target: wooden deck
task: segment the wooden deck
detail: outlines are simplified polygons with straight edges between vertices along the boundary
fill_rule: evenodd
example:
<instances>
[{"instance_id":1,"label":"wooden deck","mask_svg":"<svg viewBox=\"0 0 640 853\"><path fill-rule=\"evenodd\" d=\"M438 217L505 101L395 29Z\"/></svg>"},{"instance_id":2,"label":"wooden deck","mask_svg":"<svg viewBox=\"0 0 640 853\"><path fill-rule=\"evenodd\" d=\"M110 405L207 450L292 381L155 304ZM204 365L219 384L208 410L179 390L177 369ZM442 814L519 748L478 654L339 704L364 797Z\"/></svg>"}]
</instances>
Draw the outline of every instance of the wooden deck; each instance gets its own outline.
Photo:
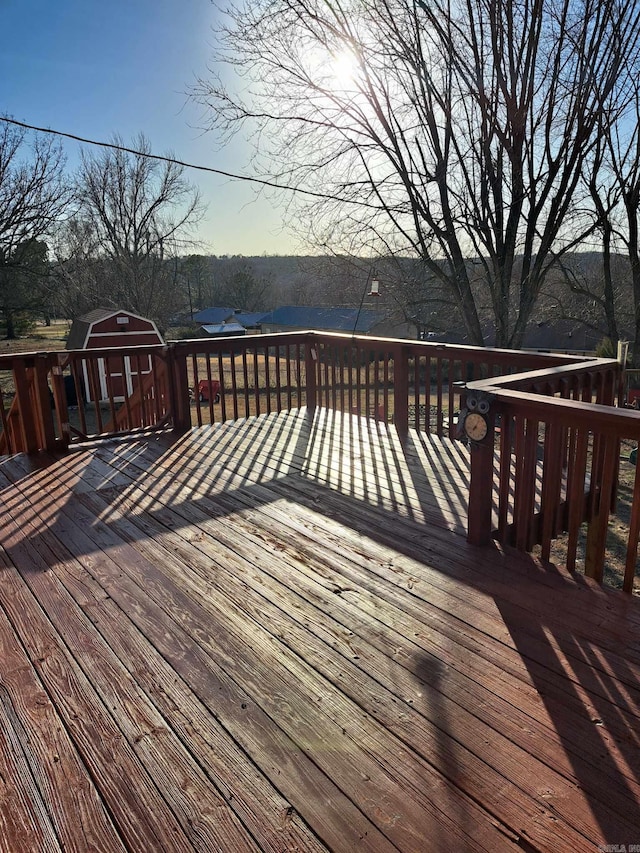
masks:
<instances>
[{"instance_id":1,"label":"wooden deck","mask_svg":"<svg viewBox=\"0 0 640 853\"><path fill-rule=\"evenodd\" d=\"M57 459L20 456L0 461L0 849L10 851L324 851L584 851L603 845L640 845L640 600L604 590L523 555L470 547L464 540L468 462L463 446L412 433L403 446L388 427L324 411L312 422L299 412L195 430L178 440L169 435L96 443Z\"/></svg>"}]
</instances>

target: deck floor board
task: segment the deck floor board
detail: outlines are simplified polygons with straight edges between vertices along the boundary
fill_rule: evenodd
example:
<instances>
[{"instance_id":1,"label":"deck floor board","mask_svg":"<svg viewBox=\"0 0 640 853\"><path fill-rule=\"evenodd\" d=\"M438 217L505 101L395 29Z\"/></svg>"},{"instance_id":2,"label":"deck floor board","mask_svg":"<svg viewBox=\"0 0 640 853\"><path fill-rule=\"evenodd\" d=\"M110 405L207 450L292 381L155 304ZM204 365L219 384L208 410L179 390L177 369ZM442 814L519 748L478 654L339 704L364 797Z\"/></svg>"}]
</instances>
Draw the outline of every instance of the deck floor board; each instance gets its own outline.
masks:
<instances>
[{"instance_id":1,"label":"deck floor board","mask_svg":"<svg viewBox=\"0 0 640 853\"><path fill-rule=\"evenodd\" d=\"M595 588L590 582L508 550L471 548L464 538L469 459L463 445L413 432L401 443L392 427L320 410L312 421L301 411L196 429L177 440L168 434L87 444L60 458L18 456L0 461L0 640L5 668L0 686L2 796L12 815L0 823L0 850L75 849L134 850L315 851L596 850L600 844L640 844L640 602ZM80 793L65 792L62 778L76 778Z\"/></svg>"}]
</instances>

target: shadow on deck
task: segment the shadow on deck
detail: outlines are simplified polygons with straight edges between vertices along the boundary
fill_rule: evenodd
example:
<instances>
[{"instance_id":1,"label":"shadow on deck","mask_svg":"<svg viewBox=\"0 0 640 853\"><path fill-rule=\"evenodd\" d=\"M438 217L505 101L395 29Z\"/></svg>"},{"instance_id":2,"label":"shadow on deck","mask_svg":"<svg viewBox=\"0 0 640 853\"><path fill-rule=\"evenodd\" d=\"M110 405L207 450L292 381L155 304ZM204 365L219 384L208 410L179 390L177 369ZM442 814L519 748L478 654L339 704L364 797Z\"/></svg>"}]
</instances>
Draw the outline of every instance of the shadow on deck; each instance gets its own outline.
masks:
<instances>
[{"instance_id":1,"label":"shadow on deck","mask_svg":"<svg viewBox=\"0 0 640 853\"><path fill-rule=\"evenodd\" d=\"M15 457L0 463L0 639L2 654L0 753L4 791L0 847L11 851L62 849L321 851L588 850L603 844L640 844L640 603L518 553L469 547L465 539L468 460L464 446L412 432L402 445L391 427L321 410L311 422L302 411L195 430L178 440L160 435L87 446L59 459Z\"/></svg>"}]
</instances>

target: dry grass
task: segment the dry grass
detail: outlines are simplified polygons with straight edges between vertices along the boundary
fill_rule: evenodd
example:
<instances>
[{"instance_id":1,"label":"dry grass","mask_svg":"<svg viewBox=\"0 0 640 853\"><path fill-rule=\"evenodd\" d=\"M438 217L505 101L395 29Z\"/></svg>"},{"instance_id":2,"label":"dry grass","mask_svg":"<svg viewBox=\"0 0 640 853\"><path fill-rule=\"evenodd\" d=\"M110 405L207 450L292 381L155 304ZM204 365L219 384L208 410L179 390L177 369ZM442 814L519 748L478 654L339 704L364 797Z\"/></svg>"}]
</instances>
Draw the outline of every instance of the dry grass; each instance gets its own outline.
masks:
<instances>
[{"instance_id":1,"label":"dry grass","mask_svg":"<svg viewBox=\"0 0 640 853\"><path fill-rule=\"evenodd\" d=\"M625 569L627 547L636 473L636 467L629 462L629 453L636 446L635 442L622 440L618 481L618 491L616 509L609 519L603 580L605 585L617 589L622 589ZM562 535L552 543L551 561L560 565L566 564L567 546L567 535ZM586 523L579 533L576 566L577 572L584 572L584 555L586 544ZM640 577L635 578L633 594L640 595Z\"/></svg>"},{"instance_id":2,"label":"dry grass","mask_svg":"<svg viewBox=\"0 0 640 853\"><path fill-rule=\"evenodd\" d=\"M41 351L57 351L65 349L65 345L70 326L68 321L53 321L52 326L40 325L36 326L31 335L27 337L22 337L16 340L0 340L0 355L16 353L23 353Z\"/></svg>"},{"instance_id":3,"label":"dry grass","mask_svg":"<svg viewBox=\"0 0 640 853\"><path fill-rule=\"evenodd\" d=\"M48 351L59 351L65 349L66 338L69 330L69 323L65 321L56 321L50 326L38 325L29 337L23 337L16 340L0 340L0 356L18 353L26 353ZM12 398L15 392L12 372L0 369L0 389L6 402Z\"/></svg>"}]
</instances>

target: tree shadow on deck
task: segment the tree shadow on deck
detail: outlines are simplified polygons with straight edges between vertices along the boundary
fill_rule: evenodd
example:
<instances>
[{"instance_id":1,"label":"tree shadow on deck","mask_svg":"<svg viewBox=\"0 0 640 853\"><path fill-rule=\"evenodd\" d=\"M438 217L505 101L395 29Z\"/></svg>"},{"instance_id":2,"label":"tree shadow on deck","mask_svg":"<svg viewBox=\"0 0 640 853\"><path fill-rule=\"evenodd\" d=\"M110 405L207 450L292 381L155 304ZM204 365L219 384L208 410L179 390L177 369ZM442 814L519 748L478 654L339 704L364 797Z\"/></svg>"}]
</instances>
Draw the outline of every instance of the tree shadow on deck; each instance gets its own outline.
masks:
<instances>
[{"instance_id":1,"label":"tree shadow on deck","mask_svg":"<svg viewBox=\"0 0 640 853\"><path fill-rule=\"evenodd\" d=\"M639 603L592 587L588 582L516 553L470 547L463 537L466 521L466 451L459 445L412 433L403 445L392 428L324 410L312 422L301 413L200 430L174 441L152 436L146 444L114 440L46 463L41 469L25 458L0 465L14 485L0 479L4 511L14 527L3 535L5 554L19 567L29 558L35 570L58 566L68 555L81 561L92 553L163 536L188 528L189 545L213 549L217 522L238 520L238 538L259 512L286 513L288 504L302 507L310 514L301 519L310 538L298 559L310 561L320 546L322 517L332 521L332 538L326 537L327 566L339 552L339 524L344 531L343 552L354 565L371 569L372 583L363 582L359 596L396 604L401 593L415 631L392 624L379 608L380 638L402 633L403 649L385 683L406 701L405 713L428 720L435 738L435 752L425 752L419 737L392 720L404 742L470 795L456 803L458 823L467 828L474 819L472 800L478 786L464 777L470 766L492 778L483 805L514 833L535 846L537 829L547 834L556 819L593 838L595 826L606 843L640 843L628 834L640 824L638 797L640 628ZM499 786L516 785L540 810L527 827L519 824L523 815L510 810ZM498 741L504 746L513 738L513 773L492 754ZM262 535L266 563L288 545ZM549 790L547 769L557 771L564 790ZM538 777L516 771L519 759L540 772ZM350 662L371 676L364 654ZM348 600L349 581L331 593ZM473 723L482 742L464 733ZM346 623L358 637L356 621Z\"/></svg>"}]
</instances>

